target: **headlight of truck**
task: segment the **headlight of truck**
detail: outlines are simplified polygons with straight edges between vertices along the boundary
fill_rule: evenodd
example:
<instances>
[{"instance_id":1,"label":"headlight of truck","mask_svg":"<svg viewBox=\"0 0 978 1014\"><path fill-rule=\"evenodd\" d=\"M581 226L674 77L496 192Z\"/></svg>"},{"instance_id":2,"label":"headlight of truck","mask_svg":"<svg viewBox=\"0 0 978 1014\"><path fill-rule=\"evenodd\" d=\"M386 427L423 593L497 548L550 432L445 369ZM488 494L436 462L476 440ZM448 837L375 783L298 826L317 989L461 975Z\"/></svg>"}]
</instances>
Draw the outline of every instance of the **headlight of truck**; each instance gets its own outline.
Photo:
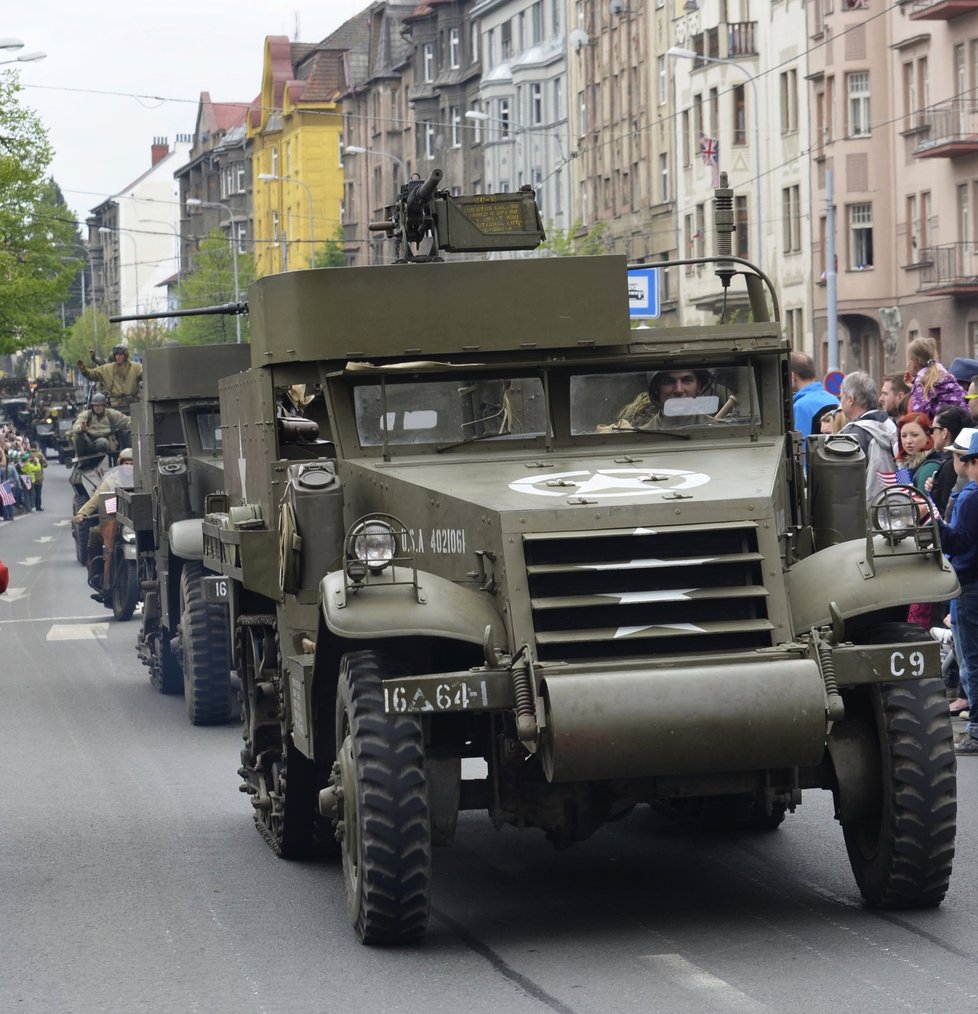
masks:
<instances>
[{"instance_id":1,"label":"headlight of truck","mask_svg":"<svg viewBox=\"0 0 978 1014\"><path fill-rule=\"evenodd\" d=\"M391 564L397 553L397 540L391 525L385 521L377 519L370 519L357 522L351 530L348 541L350 562L347 569L351 577L355 577L356 562L375 573L383 570Z\"/></svg>"},{"instance_id":2,"label":"headlight of truck","mask_svg":"<svg viewBox=\"0 0 978 1014\"><path fill-rule=\"evenodd\" d=\"M925 525L921 515L921 507L926 506L926 502L917 490L912 487L900 485L885 489L875 498L872 504L870 514L872 531L886 538L890 543L896 543L916 534Z\"/></svg>"}]
</instances>

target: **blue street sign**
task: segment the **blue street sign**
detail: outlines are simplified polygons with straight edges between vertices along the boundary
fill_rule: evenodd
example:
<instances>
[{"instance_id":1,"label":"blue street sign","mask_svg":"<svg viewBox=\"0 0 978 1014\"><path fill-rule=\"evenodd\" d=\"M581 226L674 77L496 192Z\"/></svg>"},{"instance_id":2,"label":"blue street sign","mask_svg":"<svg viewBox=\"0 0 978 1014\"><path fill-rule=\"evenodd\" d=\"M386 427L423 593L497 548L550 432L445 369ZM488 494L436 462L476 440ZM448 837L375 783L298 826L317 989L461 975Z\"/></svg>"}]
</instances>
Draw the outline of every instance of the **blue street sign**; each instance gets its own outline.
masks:
<instances>
[{"instance_id":1,"label":"blue street sign","mask_svg":"<svg viewBox=\"0 0 978 1014\"><path fill-rule=\"evenodd\" d=\"M629 305L629 313L631 318L658 318L660 314L659 281L659 270L655 268L643 268L629 269L627 274Z\"/></svg>"}]
</instances>

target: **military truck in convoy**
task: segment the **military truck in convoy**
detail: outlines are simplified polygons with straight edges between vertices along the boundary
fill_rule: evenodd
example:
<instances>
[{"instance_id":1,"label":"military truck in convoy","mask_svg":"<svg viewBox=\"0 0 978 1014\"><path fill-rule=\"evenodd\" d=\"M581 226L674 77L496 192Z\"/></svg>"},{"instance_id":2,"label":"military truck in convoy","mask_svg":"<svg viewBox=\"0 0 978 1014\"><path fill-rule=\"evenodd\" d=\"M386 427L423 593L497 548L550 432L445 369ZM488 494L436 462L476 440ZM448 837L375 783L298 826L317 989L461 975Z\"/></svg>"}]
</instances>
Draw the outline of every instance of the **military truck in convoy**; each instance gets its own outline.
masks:
<instances>
[{"instance_id":1,"label":"military truck in convoy","mask_svg":"<svg viewBox=\"0 0 978 1014\"><path fill-rule=\"evenodd\" d=\"M225 489L218 398L218 380L248 367L248 345L171 346L146 350L144 358L144 384L142 397L132 405L132 433L134 457L134 490L119 492L121 520L135 533L138 570L143 606L137 649L141 661L149 668L151 684L163 694L184 692L188 716L194 725L225 722L238 714L237 695L231 684L226 607L203 599L202 519L206 495Z\"/></svg>"},{"instance_id":2,"label":"military truck in convoy","mask_svg":"<svg viewBox=\"0 0 978 1014\"><path fill-rule=\"evenodd\" d=\"M451 842L460 810L486 810L492 824L539 828L561 849L644 803L723 827L773 829L811 788L831 791L858 889L872 906L891 908L938 905L948 888L955 838L955 761L937 644L905 623L908 600L942 601L958 591L935 530L905 486L886 491L847 540L850 517L835 514L835 488L863 454L844 441L814 448L807 482L791 420L788 354L772 286L757 268L730 254L732 193L717 191L718 256L679 263L711 264L732 305L750 306L753 321L630 329L626 260L617 256L441 261L440 253L535 246L543 235L532 192L457 198L438 188L436 179L406 185L380 227L395 237L404 264L296 271L259 278L250 291L251 368L220 382L225 493L208 497L202 553L208 596L227 600L243 705L242 779L260 832L280 857L341 853L350 919L361 941L380 944L418 937L428 921L432 845Z\"/></svg>"}]
</instances>

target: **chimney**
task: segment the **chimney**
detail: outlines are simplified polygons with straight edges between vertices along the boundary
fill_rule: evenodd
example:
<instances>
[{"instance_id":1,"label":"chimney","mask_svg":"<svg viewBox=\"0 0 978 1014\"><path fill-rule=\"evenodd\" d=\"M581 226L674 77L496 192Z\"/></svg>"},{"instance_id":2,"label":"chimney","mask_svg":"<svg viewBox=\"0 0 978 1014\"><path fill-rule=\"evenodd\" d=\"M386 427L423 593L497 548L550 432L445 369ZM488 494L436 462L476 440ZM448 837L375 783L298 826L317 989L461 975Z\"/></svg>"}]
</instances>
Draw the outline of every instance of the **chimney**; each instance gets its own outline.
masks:
<instances>
[{"instance_id":1,"label":"chimney","mask_svg":"<svg viewBox=\"0 0 978 1014\"><path fill-rule=\"evenodd\" d=\"M151 149L151 166L155 166L158 162L169 154L169 144L167 138L163 137L154 137Z\"/></svg>"}]
</instances>

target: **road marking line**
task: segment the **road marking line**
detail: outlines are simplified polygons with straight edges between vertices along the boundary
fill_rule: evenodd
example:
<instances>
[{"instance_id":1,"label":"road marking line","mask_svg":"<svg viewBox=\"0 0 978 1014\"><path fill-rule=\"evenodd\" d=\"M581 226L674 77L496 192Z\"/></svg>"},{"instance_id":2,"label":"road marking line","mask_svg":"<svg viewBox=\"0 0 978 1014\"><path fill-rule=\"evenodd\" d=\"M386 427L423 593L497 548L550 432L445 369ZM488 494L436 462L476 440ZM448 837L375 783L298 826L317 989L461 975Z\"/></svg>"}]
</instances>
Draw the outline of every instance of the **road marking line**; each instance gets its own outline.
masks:
<instances>
[{"instance_id":1,"label":"road marking line","mask_svg":"<svg viewBox=\"0 0 978 1014\"><path fill-rule=\"evenodd\" d=\"M53 624L46 635L46 641L85 640L107 639L109 623L78 624L74 625L62 624Z\"/></svg>"},{"instance_id":2,"label":"road marking line","mask_svg":"<svg viewBox=\"0 0 978 1014\"><path fill-rule=\"evenodd\" d=\"M706 1009L713 1011L731 1011L743 1014L757 1014L767 1009L765 1005L738 990L722 979L708 972L678 954L651 954L644 957L657 971L683 989L702 996Z\"/></svg>"},{"instance_id":3,"label":"road marking line","mask_svg":"<svg viewBox=\"0 0 978 1014\"><path fill-rule=\"evenodd\" d=\"M14 619L0 620L0 625L14 624L19 623L34 623L43 622L48 623L59 622L63 623L78 622L90 622L104 619L104 614L88 616L57 616L35 617L27 617ZM4 598L0 598L0 602L4 601L5 595Z\"/></svg>"},{"instance_id":4,"label":"road marking line","mask_svg":"<svg viewBox=\"0 0 978 1014\"><path fill-rule=\"evenodd\" d=\"M5 602L12 603L18 601L27 596L28 593L26 587L8 587L2 597L0 597L0 602Z\"/></svg>"}]
</instances>

